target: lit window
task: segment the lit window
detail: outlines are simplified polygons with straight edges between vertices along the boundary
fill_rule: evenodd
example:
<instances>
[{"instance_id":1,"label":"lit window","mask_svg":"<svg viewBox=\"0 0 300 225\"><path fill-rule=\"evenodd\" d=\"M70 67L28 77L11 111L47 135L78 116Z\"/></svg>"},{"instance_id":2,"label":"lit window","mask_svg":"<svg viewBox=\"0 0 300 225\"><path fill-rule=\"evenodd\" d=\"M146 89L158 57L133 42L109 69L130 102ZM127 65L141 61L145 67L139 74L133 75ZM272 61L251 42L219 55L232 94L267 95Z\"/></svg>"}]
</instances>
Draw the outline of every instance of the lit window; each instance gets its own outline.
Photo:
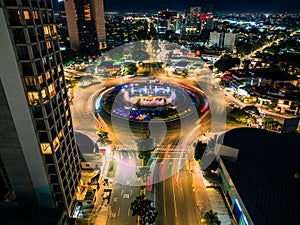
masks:
<instances>
[{"instance_id":1,"label":"lit window","mask_svg":"<svg viewBox=\"0 0 300 225\"><path fill-rule=\"evenodd\" d=\"M65 112L66 116L70 115L69 114L69 111L68 110Z\"/></svg>"},{"instance_id":2,"label":"lit window","mask_svg":"<svg viewBox=\"0 0 300 225\"><path fill-rule=\"evenodd\" d=\"M48 87L48 89L50 96L50 97L54 96L56 93L53 82L52 85L51 83Z\"/></svg>"},{"instance_id":3,"label":"lit window","mask_svg":"<svg viewBox=\"0 0 300 225\"><path fill-rule=\"evenodd\" d=\"M53 141L53 145L55 150L57 150L60 144L58 137L56 137Z\"/></svg>"},{"instance_id":4,"label":"lit window","mask_svg":"<svg viewBox=\"0 0 300 225\"><path fill-rule=\"evenodd\" d=\"M47 98L47 94L45 89L41 91L42 97L44 100Z\"/></svg>"},{"instance_id":5,"label":"lit window","mask_svg":"<svg viewBox=\"0 0 300 225\"><path fill-rule=\"evenodd\" d=\"M33 105L37 105L39 102L39 97L38 92L28 92L28 99L30 104Z\"/></svg>"},{"instance_id":6,"label":"lit window","mask_svg":"<svg viewBox=\"0 0 300 225\"><path fill-rule=\"evenodd\" d=\"M29 11L26 10L22 13L24 13L24 17L26 20L30 19Z\"/></svg>"},{"instance_id":7,"label":"lit window","mask_svg":"<svg viewBox=\"0 0 300 225\"><path fill-rule=\"evenodd\" d=\"M91 19L91 13L90 4L85 4L84 7L84 11L85 21L90 21Z\"/></svg>"},{"instance_id":8,"label":"lit window","mask_svg":"<svg viewBox=\"0 0 300 225\"><path fill-rule=\"evenodd\" d=\"M60 66L59 65L57 69L59 73L61 70Z\"/></svg>"},{"instance_id":9,"label":"lit window","mask_svg":"<svg viewBox=\"0 0 300 225\"><path fill-rule=\"evenodd\" d=\"M34 19L38 19L39 17L38 12L37 11L33 11L33 15Z\"/></svg>"},{"instance_id":10,"label":"lit window","mask_svg":"<svg viewBox=\"0 0 300 225\"><path fill-rule=\"evenodd\" d=\"M50 72L48 70L45 74L46 76L47 81L50 77Z\"/></svg>"},{"instance_id":11,"label":"lit window","mask_svg":"<svg viewBox=\"0 0 300 225\"><path fill-rule=\"evenodd\" d=\"M43 82L43 78L41 74L39 77L38 75L38 80L41 85Z\"/></svg>"},{"instance_id":12,"label":"lit window","mask_svg":"<svg viewBox=\"0 0 300 225\"><path fill-rule=\"evenodd\" d=\"M47 46L48 49L52 48L51 42L49 41L46 42Z\"/></svg>"},{"instance_id":13,"label":"lit window","mask_svg":"<svg viewBox=\"0 0 300 225\"><path fill-rule=\"evenodd\" d=\"M77 11L75 7L75 3L74 6L74 11L76 20L78 20Z\"/></svg>"},{"instance_id":14,"label":"lit window","mask_svg":"<svg viewBox=\"0 0 300 225\"><path fill-rule=\"evenodd\" d=\"M56 35L57 33L56 25L53 25L53 34Z\"/></svg>"},{"instance_id":15,"label":"lit window","mask_svg":"<svg viewBox=\"0 0 300 225\"><path fill-rule=\"evenodd\" d=\"M68 125L70 128L71 123L69 119L67 123Z\"/></svg>"},{"instance_id":16,"label":"lit window","mask_svg":"<svg viewBox=\"0 0 300 225\"><path fill-rule=\"evenodd\" d=\"M64 133L62 129L58 134L58 138L60 139L64 137Z\"/></svg>"},{"instance_id":17,"label":"lit window","mask_svg":"<svg viewBox=\"0 0 300 225\"><path fill-rule=\"evenodd\" d=\"M26 86L28 87L30 87L33 88L31 87L35 88L36 87L36 83L34 78L30 77L26 77L25 80Z\"/></svg>"},{"instance_id":18,"label":"lit window","mask_svg":"<svg viewBox=\"0 0 300 225\"><path fill-rule=\"evenodd\" d=\"M51 31L50 30L50 26L48 25L49 26L44 26L44 34L47 36L45 37L50 37Z\"/></svg>"},{"instance_id":19,"label":"lit window","mask_svg":"<svg viewBox=\"0 0 300 225\"><path fill-rule=\"evenodd\" d=\"M40 146L43 154L52 154L52 152L51 148L50 143L41 143Z\"/></svg>"}]
</instances>

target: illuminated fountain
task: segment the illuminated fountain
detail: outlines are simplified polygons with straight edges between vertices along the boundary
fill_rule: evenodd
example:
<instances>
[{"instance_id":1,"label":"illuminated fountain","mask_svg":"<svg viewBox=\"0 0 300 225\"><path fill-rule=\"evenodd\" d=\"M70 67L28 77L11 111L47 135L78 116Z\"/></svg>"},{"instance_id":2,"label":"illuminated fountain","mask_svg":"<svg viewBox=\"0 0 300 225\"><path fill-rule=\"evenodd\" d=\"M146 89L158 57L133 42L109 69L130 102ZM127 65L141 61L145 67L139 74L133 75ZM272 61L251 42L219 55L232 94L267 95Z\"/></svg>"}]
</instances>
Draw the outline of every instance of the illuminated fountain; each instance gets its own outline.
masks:
<instances>
[{"instance_id":1,"label":"illuminated fountain","mask_svg":"<svg viewBox=\"0 0 300 225\"><path fill-rule=\"evenodd\" d=\"M130 103L137 107L151 107L164 106L168 105L173 104L176 98L176 94L174 90L171 91L170 87L167 87L166 89L155 86L154 97L153 94L151 83L148 87L146 86L145 85L143 89L135 90L134 87L131 87L130 90L123 89L122 92L124 95L124 101L128 103ZM157 95L159 96L156 95L162 92L163 93L169 94L169 97L162 95ZM135 94L136 91L140 93L137 97ZM140 92L144 92L143 94Z\"/></svg>"},{"instance_id":2,"label":"illuminated fountain","mask_svg":"<svg viewBox=\"0 0 300 225\"><path fill-rule=\"evenodd\" d=\"M104 112L116 117L141 122L146 122L158 117L165 121L173 121L188 115L201 113L200 110L203 111L204 101L204 96L203 96L190 87L182 85L179 86L157 80L149 80L147 81L139 81L120 85L115 87L107 92L100 98L96 102L96 112L100 114Z\"/></svg>"}]
</instances>

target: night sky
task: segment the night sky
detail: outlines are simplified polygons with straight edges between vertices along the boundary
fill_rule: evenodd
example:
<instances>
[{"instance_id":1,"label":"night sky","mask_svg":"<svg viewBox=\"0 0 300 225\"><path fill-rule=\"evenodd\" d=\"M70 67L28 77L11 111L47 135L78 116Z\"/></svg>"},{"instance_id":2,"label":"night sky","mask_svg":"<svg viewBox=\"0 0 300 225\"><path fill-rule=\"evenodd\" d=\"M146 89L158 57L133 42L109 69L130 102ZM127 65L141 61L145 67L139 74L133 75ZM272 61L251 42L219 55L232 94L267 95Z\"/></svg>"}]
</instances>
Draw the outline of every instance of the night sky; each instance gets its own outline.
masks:
<instances>
[{"instance_id":1,"label":"night sky","mask_svg":"<svg viewBox=\"0 0 300 225\"><path fill-rule=\"evenodd\" d=\"M214 0L214 11L245 12L300 12L300 0ZM143 9L147 10L152 9L164 9L168 8L171 9L184 10L190 6L195 5L200 5L202 0L104 0L105 11L115 10L128 10Z\"/></svg>"},{"instance_id":2,"label":"night sky","mask_svg":"<svg viewBox=\"0 0 300 225\"><path fill-rule=\"evenodd\" d=\"M293 13L295 12L300 13L300 0L214 0L214 12L253 12L280 13L284 12ZM201 0L104 0L105 11L121 10L128 11L137 11L142 10L146 11L151 10L174 9L178 10L183 11L191 6L197 6L201 5ZM55 8L57 9L57 0L53 0Z\"/></svg>"}]
</instances>

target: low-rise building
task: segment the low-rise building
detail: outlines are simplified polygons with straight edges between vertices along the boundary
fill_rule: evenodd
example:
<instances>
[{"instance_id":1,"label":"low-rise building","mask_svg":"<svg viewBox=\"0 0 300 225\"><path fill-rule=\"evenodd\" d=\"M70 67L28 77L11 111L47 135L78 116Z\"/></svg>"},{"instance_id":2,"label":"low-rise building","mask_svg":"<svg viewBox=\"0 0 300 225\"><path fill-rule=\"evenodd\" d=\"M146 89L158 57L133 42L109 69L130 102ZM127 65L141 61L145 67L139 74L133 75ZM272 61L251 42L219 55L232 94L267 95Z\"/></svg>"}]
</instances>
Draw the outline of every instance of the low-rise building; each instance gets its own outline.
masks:
<instances>
[{"instance_id":1,"label":"low-rise building","mask_svg":"<svg viewBox=\"0 0 300 225\"><path fill-rule=\"evenodd\" d=\"M228 131L224 136L223 141L223 145L239 150L237 157L220 156L219 174L223 191L227 202L237 223L243 225L257 224L262 225L300 224L300 219L299 215L300 209L300 192L300 165L298 162L300 158L300 153L298 149L300 145L300 133L289 133L281 134L260 129L248 128L239 128Z\"/></svg>"}]
</instances>

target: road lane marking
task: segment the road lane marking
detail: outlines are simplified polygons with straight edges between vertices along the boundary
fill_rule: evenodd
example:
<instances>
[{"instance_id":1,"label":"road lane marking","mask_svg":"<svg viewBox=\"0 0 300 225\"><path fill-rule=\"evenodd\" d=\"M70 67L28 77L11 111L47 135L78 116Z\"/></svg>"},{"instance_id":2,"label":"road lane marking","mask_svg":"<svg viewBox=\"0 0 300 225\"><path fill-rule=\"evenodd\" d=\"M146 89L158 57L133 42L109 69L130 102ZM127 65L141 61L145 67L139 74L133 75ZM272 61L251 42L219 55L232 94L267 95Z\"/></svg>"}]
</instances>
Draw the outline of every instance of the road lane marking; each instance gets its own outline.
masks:
<instances>
[{"instance_id":1,"label":"road lane marking","mask_svg":"<svg viewBox=\"0 0 300 225\"><path fill-rule=\"evenodd\" d=\"M166 212L166 205L165 192L165 182L163 182L163 194L164 208L164 216L167 217Z\"/></svg>"},{"instance_id":2,"label":"road lane marking","mask_svg":"<svg viewBox=\"0 0 300 225\"><path fill-rule=\"evenodd\" d=\"M173 179L171 179L173 192L174 207L175 213L176 218L177 216L177 208L176 201L175 192ZM176 162L175 164L174 162L173 167L173 173L174 171Z\"/></svg>"}]
</instances>

